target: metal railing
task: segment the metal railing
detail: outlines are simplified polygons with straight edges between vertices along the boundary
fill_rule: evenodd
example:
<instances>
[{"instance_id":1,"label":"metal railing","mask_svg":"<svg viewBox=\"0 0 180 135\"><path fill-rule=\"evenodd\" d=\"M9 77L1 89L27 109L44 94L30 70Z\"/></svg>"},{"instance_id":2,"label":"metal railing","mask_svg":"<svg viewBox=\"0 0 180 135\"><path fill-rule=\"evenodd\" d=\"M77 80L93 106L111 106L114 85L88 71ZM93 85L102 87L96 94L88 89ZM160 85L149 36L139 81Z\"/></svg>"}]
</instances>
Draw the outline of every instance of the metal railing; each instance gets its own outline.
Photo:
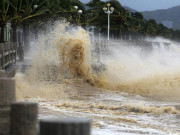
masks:
<instances>
[{"instance_id":1,"label":"metal railing","mask_svg":"<svg viewBox=\"0 0 180 135\"><path fill-rule=\"evenodd\" d=\"M0 70L5 70L9 68L13 65L16 64L16 60L19 59L17 60L22 61L24 60L24 56L23 45L22 43L9 42L7 43L0 43Z\"/></svg>"},{"instance_id":2,"label":"metal railing","mask_svg":"<svg viewBox=\"0 0 180 135\"><path fill-rule=\"evenodd\" d=\"M16 44L14 43L0 43L0 69L3 70L4 70L8 68L12 65L16 63Z\"/></svg>"}]
</instances>

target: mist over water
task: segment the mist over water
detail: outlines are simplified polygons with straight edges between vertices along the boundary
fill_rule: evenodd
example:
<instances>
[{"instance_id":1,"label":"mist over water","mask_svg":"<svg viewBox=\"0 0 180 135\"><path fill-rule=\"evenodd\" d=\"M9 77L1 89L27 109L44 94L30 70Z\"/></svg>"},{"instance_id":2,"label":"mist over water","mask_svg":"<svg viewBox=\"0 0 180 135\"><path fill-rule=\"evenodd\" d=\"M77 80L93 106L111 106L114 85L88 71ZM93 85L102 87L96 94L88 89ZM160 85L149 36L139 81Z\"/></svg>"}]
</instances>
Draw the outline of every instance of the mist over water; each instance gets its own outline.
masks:
<instances>
[{"instance_id":1,"label":"mist over water","mask_svg":"<svg viewBox=\"0 0 180 135\"><path fill-rule=\"evenodd\" d=\"M179 50L180 50L179 46L174 44L169 41L171 45L167 47L161 43L160 46L153 45L152 48L147 48L143 46L133 45L133 44L129 46L120 44L115 47L110 47L111 51L111 56L106 62L107 69L106 73L105 73L109 81L115 88L125 92L129 92L138 94L142 95L167 96L180 96L180 90L179 88L180 84L180 71L179 73L180 63L179 59L180 54ZM156 40L156 42L164 42L161 38L160 40Z\"/></svg>"}]
</instances>

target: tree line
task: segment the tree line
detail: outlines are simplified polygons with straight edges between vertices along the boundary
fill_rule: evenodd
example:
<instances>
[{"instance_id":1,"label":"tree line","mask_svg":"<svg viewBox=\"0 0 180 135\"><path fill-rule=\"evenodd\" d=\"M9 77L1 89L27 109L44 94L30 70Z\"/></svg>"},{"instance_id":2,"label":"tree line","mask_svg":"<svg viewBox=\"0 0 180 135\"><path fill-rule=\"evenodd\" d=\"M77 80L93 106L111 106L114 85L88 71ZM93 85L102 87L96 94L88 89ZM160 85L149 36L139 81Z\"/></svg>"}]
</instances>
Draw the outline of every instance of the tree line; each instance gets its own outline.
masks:
<instances>
[{"instance_id":1,"label":"tree line","mask_svg":"<svg viewBox=\"0 0 180 135\"><path fill-rule=\"evenodd\" d=\"M65 19L73 25L77 25L81 26L85 28L89 26L95 26L95 30L105 35L107 34L107 14L104 13L103 8L107 6L107 3L110 3L113 8L114 6L115 11L111 15L111 27L110 31L112 36L118 39L143 39L147 36L160 36L171 39L176 40L180 40L180 31L167 28L161 24L157 24L155 20L151 19L149 20L145 20L141 12L131 12L123 8L119 1L113 0L106 2L99 0L92 0L88 3L84 4L78 0L0 0L0 27L1 31L0 36L0 42L5 42L4 37L5 29L7 24L11 22L12 35L11 42L17 42L17 30L22 28L23 32L23 39L25 44L29 44L30 31L34 31L34 34L38 34L38 31L43 29L48 22L53 22L57 20ZM78 9L82 11L82 14L78 13ZM74 6L78 6L77 10Z\"/></svg>"}]
</instances>

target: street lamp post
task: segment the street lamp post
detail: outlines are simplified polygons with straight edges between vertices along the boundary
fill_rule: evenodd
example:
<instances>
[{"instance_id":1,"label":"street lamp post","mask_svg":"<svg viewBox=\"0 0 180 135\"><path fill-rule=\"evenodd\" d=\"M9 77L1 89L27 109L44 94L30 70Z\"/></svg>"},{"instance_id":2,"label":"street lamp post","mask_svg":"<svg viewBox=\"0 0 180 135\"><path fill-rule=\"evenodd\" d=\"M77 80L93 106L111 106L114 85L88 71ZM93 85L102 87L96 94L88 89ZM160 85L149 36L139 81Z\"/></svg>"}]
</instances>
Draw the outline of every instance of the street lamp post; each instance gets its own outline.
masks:
<instances>
[{"instance_id":1,"label":"street lamp post","mask_svg":"<svg viewBox=\"0 0 180 135\"><path fill-rule=\"evenodd\" d=\"M79 17L78 24L80 20L80 15L84 12L82 10L78 10L78 6L74 6L75 9L79 11L76 12L79 14ZM76 20L77 22L77 19Z\"/></svg>"},{"instance_id":2,"label":"street lamp post","mask_svg":"<svg viewBox=\"0 0 180 135\"><path fill-rule=\"evenodd\" d=\"M93 41L93 45L95 42L95 36L94 38L95 32L95 26L91 26L92 30L92 33L93 37L92 35Z\"/></svg>"},{"instance_id":3,"label":"street lamp post","mask_svg":"<svg viewBox=\"0 0 180 135\"><path fill-rule=\"evenodd\" d=\"M100 34L101 29L99 27L99 43L101 38L101 32Z\"/></svg>"},{"instance_id":4,"label":"street lamp post","mask_svg":"<svg viewBox=\"0 0 180 135\"><path fill-rule=\"evenodd\" d=\"M113 7L109 7L111 6L109 2L107 5L108 6L103 8L104 12L108 14L108 40L109 42L109 38L110 28L110 14L112 14L114 10L114 8Z\"/></svg>"},{"instance_id":5,"label":"street lamp post","mask_svg":"<svg viewBox=\"0 0 180 135\"><path fill-rule=\"evenodd\" d=\"M82 10L78 10L79 17L78 22L79 25L81 18Z\"/></svg>"}]
</instances>

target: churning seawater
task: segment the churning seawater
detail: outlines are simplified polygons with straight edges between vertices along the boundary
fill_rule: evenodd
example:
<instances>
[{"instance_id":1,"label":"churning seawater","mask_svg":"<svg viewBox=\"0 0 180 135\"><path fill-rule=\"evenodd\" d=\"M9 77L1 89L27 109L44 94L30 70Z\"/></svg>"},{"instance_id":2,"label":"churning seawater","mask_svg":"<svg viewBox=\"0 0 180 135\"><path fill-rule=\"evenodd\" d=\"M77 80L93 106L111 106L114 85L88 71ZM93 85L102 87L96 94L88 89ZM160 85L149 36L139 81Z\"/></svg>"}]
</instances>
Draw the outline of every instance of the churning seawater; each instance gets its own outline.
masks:
<instances>
[{"instance_id":1,"label":"churning seawater","mask_svg":"<svg viewBox=\"0 0 180 135\"><path fill-rule=\"evenodd\" d=\"M40 118L59 117L84 117L92 119L93 135L145 134L180 134L180 59L180 46L176 43L159 38L146 40L153 40L155 44L150 47L142 46L137 43L128 44L123 42L118 42L112 41L105 44L102 42L92 45L88 34L81 28L73 28L62 23L58 23L46 34L42 34L34 47L30 51L28 57L31 62L25 62L27 67L26 71L22 73L17 73L16 78L17 88L17 96L18 100L36 101L40 104ZM168 46L162 42L169 42L172 44ZM160 42L157 46L156 42Z\"/></svg>"}]
</instances>

